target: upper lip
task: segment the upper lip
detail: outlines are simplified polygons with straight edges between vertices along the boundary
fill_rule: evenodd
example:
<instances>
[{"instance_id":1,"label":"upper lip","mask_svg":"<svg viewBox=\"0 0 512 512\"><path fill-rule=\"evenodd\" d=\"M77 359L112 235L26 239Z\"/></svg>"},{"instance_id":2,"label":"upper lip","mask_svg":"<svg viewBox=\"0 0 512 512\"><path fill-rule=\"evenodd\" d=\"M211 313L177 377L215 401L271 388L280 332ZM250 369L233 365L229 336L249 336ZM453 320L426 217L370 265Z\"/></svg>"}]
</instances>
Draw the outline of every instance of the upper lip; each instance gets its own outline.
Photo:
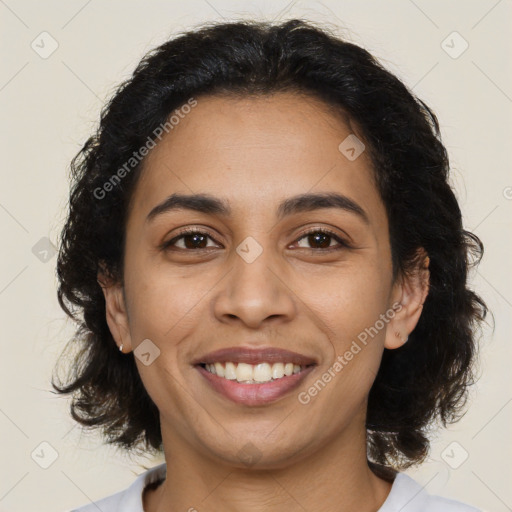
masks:
<instances>
[{"instance_id":1,"label":"upper lip","mask_svg":"<svg viewBox=\"0 0 512 512\"><path fill-rule=\"evenodd\" d=\"M266 362L271 364L280 362L285 363L291 363L302 366L317 364L316 359L291 351L278 348L260 348L256 349L240 346L216 350L200 357L193 361L192 365L205 364L209 364L217 362L240 362L250 364L256 364Z\"/></svg>"}]
</instances>

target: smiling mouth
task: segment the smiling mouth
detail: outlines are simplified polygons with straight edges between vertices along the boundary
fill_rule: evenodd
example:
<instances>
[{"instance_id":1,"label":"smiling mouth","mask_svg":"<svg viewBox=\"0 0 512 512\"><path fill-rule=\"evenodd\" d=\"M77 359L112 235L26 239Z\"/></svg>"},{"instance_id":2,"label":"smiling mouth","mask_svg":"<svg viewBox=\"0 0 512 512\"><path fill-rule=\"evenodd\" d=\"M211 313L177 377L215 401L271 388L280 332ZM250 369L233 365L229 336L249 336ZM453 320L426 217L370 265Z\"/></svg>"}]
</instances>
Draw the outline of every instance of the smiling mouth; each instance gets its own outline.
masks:
<instances>
[{"instance_id":1,"label":"smiling mouth","mask_svg":"<svg viewBox=\"0 0 512 512\"><path fill-rule=\"evenodd\" d=\"M259 384L273 382L295 374L300 373L312 365L299 365L289 362L285 363L281 362L274 363L264 362L256 364L251 364L240 362L235 362L225 361L227 362L203 363L198 365L210 373L226 380L235 381L241 384Z\"/></svg>"}]
</instances>

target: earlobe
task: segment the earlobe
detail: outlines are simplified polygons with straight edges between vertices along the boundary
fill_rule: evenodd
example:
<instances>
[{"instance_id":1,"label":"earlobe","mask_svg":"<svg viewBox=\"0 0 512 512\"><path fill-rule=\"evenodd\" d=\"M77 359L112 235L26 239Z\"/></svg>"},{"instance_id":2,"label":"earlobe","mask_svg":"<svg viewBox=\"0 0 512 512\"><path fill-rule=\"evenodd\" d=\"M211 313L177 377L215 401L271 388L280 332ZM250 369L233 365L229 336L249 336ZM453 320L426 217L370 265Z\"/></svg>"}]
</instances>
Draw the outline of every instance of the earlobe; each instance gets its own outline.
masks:
<instances>
[{"instance_id":1,"label":"earlobe","mask_svg":"<svg viewBox=\"0 0 512 512\"><path fill-rule=\"evenodd\" d=\"M428 294L430 278L429 265L430 260L424 249L420 249L420 255L419 259L420 263L416 269L406 275L402 275L398 278L394 288L393 296L399 305L396 309L396 313L387 326L386 335L384 344L385 348L392 349L398 348L407 342L410 334L416 326L422 313L424 303Z\"/></svg>"},{"instance_id":2,"label":"earlobe","mask_svg":"<svg viewBox=\"0 0 512 512\"><path fill-rule=\"evenodd\" d=\"M123 347L122 350L124 353L131 351L131 341L128 318L122 284L117 282L113 282L107 278L103 273L98 273L97 280L101 287L105 298L106 314L106 320L110 331L118 347Z\"/></svg>"}]
</instances>

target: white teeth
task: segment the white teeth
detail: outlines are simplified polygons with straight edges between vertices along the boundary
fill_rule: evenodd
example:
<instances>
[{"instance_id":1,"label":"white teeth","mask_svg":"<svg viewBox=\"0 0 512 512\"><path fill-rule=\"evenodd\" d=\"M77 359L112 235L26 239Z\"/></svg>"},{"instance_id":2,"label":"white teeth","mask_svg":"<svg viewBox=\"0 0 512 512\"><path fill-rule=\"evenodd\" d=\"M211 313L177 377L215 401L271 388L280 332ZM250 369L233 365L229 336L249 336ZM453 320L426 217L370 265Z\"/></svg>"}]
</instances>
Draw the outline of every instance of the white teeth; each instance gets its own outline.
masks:
<instances>
[{"instance_id":1,"label":"white teeth","mask_svg":"<svg viewBox=\"0 0 512 512\"><path fill-rule=\"evenodd\" d=\"M272 375L273 379L275 379L280 378L284 376L284 364L282 363L275 363L272 367Z\"/></svg>"},{"instance_id":2,"label":"white teeth","mask_svg":"<svg viewBox=\"0 0 512 512\"><path fill-rule=\"evenodd\" d=\"M225 367L225 373L224 377L227 379L231 380L235 380L237 379L236 370L234 363L230 362L226 362Z\"/></svg>"},{"instance_id":3,"label":"white teeth","mask_svg":"<svg viewBox=\"0 0 512 512\"><path fill-rule=\"evenodd\" d=\"M272 377L272 373L270 364L266 363L260 363L255 366L253 372L253 379L257 382L265 382L270 381Z\"/></svg>"},{"instance_id":4,"label":"white teeth","mask_svg":"<svg viewBox=\"0 0 512 512\"><path fill-rule=\"evenodd\" d=\"M237 365L236 372L236 378L238 382L247 381L253 380L253 370L251 365L244 363L240 363Z\"/></svg>"},{"instance_id":5,"label":"white teeth","mask_svg":"<svg viewBox=\"0 0 512 512\"><path fill-rule=\"evenodd\" d=\"M225 376L225 371L223 365L220 363L216 362L214 365L215 369L215 372L218 376L223 377Z\"/></svg>"},{"instance_id":6,"label":"white teeth","mask_svg":"<svg viewBox=\"0 0 512 512\"><path fill-rule=\"evenodd\" d=\"M223 363L218 362L206 364L205 367L209 372L230 380L236 380L242 383L260 383L269 382L287 376L298 373L306 367L291 363L282 363L282 362L271 364L266 362L253 365L245 363L237 363L229 362Z\"/></svg>"},{"instance_id":7,"label":"white teeth","mask_svg":"<svg viewBox=\"0 0 512 512\"><path fill-rule=\"evenodd\" d=\"M293 374L293 370L294 366L293 363L287 363L284 367L284 373L287 377L288 376Z\"/></svg>"}]
</instances>

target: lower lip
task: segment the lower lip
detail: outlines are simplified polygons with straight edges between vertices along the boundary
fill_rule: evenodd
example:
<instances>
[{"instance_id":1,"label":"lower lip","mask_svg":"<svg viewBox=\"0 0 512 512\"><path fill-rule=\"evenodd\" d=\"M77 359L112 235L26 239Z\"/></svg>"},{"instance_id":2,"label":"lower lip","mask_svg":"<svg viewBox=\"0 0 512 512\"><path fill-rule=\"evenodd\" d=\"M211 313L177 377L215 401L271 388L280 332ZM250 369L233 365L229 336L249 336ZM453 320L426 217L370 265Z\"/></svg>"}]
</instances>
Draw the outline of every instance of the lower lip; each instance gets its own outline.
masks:
<instances>
[{"instance_id":1,"label":"lower lip","mask_svg":"<svg viewBox=\"0 0 512 512\"><path fill-rule=\"evenodd\" d=\"M234 402L251 406L262 405L277 400L298 387L305 378L313 369L314 365L307 367L299 373L294 374L269 382L257 384L248 384L240 383L235 380L226 379L210 372L201 366L195 366L215 390Z\"/></svg>"}]
</instances>

